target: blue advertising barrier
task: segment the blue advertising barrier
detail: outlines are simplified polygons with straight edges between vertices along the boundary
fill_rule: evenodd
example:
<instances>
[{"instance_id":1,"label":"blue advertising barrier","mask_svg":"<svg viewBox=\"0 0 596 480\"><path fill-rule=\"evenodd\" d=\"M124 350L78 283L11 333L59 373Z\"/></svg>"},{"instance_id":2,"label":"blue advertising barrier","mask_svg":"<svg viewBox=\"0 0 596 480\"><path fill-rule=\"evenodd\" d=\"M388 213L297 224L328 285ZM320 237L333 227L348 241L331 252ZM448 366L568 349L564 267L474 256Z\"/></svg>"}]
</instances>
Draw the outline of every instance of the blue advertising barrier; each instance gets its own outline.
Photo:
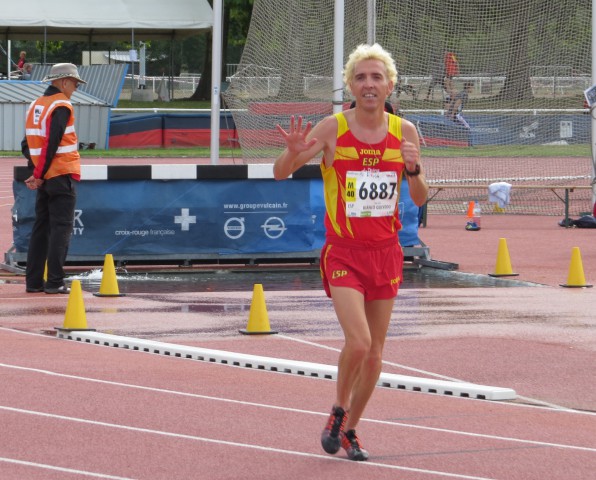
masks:
<instances>
[{"instance_id":1,"label":"blue advertising barrier","mask_svg":"<svg viewBox=\"0 0 596 480\"><path fill-rule=\"evenodd\" d=\"M547 115L521 114L495 114L487 115L468 113L464 110L464 116L471 127L470 131L463 127L456 124L445 116L417 114L410 114L405 117L416 124L423 141L428 146L469 145L539 145L564 141L570 144L589 144L591 140L591 124L589 115L570 113L555 113Z\"/></svg>"},{"instance_id":2,"label":"blue advertising barrier","mask_svg":"<svg viewBox=\"0 0 596 480\"><path fill-rule=\"evenodd\" d=\"M322 183L319 167L312 165L295 178L279 182L269 178L250 178L250 169L183 165L185 171L196 169L196 179L156 179L152 168L124 167L110 167L104 180L85 180L92 174L83 166L82 180L77 186L77 200L73 233L67 262L101 261L108 252L121 261L174 259L189 262L199 259L308 257L316 261L325 238L323 221L325 212ZM13 188L15 200L13 210L13 248L7 254L14 263L25 261L29 238L34 220L35 192L28 190L20 177L27 177L26 169L16 168ZM400 234L401 244L407 246L418 245L418 209L409 198L407 181L403 181L399 206L404 226ZM142 178L117 180L135 175Z\"/></svg>"}]
</instances>

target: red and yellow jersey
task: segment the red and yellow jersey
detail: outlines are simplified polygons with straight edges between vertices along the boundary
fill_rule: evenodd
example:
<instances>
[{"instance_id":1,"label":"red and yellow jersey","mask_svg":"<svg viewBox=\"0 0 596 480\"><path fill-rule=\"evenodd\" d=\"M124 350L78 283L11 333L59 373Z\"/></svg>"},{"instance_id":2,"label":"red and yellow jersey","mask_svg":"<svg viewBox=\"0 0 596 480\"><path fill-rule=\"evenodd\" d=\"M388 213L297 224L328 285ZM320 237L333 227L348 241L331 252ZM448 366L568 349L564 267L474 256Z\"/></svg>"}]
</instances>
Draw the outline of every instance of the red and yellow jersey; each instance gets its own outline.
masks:
<instances>
[{"instance_id":1,"label":"red and yellow jersey","mask_svg":"<svg viewBox=\"0 0 596 480\"><path fill-rule=\"evenodd\" d=\"M67 107L71 113L66 128L55 155L51 160L50 166L43 178L47 180L60 175L70 174L76 178L80 176L80 156L78 152L78 140L75 130L75 119L72 104L64 94L60 93L53 95L46 95L42 96L32 103L28 111L26 121L26 134L32 162L35 166L34 176L39 179L45 167L46 157L52 114L57 107Z\"/></svg>"},{"instance_id":2,"label":"red and yellow jersey","mask_svg":"<svg viewBox=\"0 0 596 480\"><path fill-rule=\"evenodd\" d=\"M378 144L370 145L360 141L350 132L344 113L336 113L338 127L335 154L332 165L326 168L324 157L321 163L326 209L325 226L328 239L338 238L355 240L365 242L374 242L397 239L397 233L401 227L398 210L398 201L404 165L400 147L402 142L401 118L390 114L387 137Z\"/></svg>"}]
</instances>

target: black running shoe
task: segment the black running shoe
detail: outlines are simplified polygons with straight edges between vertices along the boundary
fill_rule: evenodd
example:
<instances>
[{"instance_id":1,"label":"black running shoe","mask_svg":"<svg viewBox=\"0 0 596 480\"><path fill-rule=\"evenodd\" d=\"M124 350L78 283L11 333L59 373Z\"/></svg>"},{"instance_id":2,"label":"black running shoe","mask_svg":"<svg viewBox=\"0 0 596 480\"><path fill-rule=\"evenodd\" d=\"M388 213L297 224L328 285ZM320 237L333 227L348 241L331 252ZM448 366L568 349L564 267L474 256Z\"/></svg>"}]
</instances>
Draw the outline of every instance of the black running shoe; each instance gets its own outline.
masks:
<instances>
[{"instance_id":1,"label":"black running shoe","mask_svg":"<svg viewBox=\"0 0 596 480\"><path fill-rule=\"evenodd\" d=\"M44 288L42 287L26 287L26 292L29 293L39 293L44 292Z\"/></svg>"},{"instance_id":2,"label":"black running shoe","mask_svg":"<svg viewBox=\"0 0 596 480\"><path fill-rule=\"evenodd\" d=\"M350 430L343 433L341 440L341 445L346 451L347 455L350 460L359 461L366 461L369 457L368 452L361 447L360 442L356 434L355 430Z\"/></svg>"},{"instance_id":3,"label":"black running shoe","mask_svg":"<svg viewBox=\"0 0 596 480\"><path fill-rule=\"evenodd\" d=\"M321 443L324 450L330 454L334 454L339 451L341 444L340 434L343 430L343 428L347 419L347 411L346 413L342 407L334 407L331 413L326 426L321 435Z\"/></svg>"}]
</instances>

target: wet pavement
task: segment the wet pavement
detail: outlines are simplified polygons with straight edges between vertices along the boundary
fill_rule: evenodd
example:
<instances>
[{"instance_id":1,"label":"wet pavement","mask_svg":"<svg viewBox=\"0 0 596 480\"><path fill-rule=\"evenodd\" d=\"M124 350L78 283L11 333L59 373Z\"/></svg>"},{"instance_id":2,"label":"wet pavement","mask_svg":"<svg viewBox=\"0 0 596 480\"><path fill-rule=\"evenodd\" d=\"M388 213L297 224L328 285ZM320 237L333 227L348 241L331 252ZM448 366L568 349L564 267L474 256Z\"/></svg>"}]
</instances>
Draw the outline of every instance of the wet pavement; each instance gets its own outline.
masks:
<instances>
[{"instance_id":1,"label":"wet pavement","mask_svg":"<svg viewBox=\"0 0 596 480\"><path fill-rule=\"evenodd\" d=\"M136 293L163 294L185 292L234 292L251 291L255 284L262 284L265 291L287 291L320 290L322 286L319 270L317 266L308 268L275 269L269 268L206 269L191 271L154 270L150 272L138 272L119 271L116 276L120 293ZM517 281L513 278L505 279L426 267L418 268L404 268L402 289L437 288L458 288L539 286L528 282ZM82 289L92 292L99 290L102 278L101 269L93 269L68 278L81 280Z\"/></svg>"},{"instance_id":2,"label":"wet pavement","mask_svg":"<svg viewBox=\"0 0 596 480\"><path fill-rule=\"evenodd\" d=\"M596 253L594 231L559 228L557 217L486 215L480 232L465 232L465 217L432 215L420 235L435 260L458 263L457 272L437 269L406 270L388 336L385 355L391 363L387 368L400 373L420 369L427 375L445 375L470 381L515 388L521 394L574 408L596 411L596 392L591 386L596 368L596 288L569 289L558 286L567 280L572 247L580 247L586 283L596 284ZM149 273L137 269L117 272L118 287L127 296L102 298L91 295L98 290L102 274L95 268L69 269L69 276L78 276L82 284L85 315L89 327L107 333L256 354L335 364L343 339L331 303L322 290L317 268L278 271L271 267L259 269L241 267L233 269L171 267ZM0 327L33 333L50 332L63 324L68 297L64 295L25 294L23 275L0 269ZM249 337L238 334L247 324L255 282L263 284L269 321L279 335ZM513 269L519 276L499 279L487 275L494 271L499 239L506 237ZM6 252L11 246L10 199L0 204L0 247ZM305 342L310 348L287 347Z\"/></svg>"}]
</instances>

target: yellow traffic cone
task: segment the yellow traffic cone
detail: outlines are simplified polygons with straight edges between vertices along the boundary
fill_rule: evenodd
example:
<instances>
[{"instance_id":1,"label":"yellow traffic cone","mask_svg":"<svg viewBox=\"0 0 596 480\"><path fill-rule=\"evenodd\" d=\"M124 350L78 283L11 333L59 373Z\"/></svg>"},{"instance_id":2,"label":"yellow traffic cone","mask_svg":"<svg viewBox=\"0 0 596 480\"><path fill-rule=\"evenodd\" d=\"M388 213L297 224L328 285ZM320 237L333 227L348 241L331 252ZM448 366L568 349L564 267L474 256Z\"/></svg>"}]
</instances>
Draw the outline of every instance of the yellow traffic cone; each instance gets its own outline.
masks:
<instances>
[{"instance_id":1,"label":"yellow traffic cone","mask_svg":"<svg viewBox=\"0 0 596 480\"><path fill-rule=\"evenodd\" d=\"M571 260L566 284L561 284L559 285L565 287L569 287L582 288L580 287L588 288L594 286L586 283L584 272L582 264L581 255L579 247L572 247L572 253Z\"/></svg>"},{"instance_id":2,"label":"yellow traffic cone","mask_svg":"<svg viewBox=\"0 0 596 480\"><path fill-rule=\"evenodd\" d=\"M93 294L94 296L107 297L126 296L119 292L113 258L112 254L106 254L104 261L102 276L99 292Z\"/></svg>"},{"instance_id":3,"label":"yellow traffic cone","mask_svg":"<svg viewBox=\"0 0 596 480\"><path fill-rule=\"evenodd\" d=\"M255 284L253 290L253 295L249 314L249 318L247 328L239 330L240 333L245 334L276 334L277 332L270 329L268 314L266 306L262 284Z\"/></svg>"},{"instance_id":4,"label":"yellow traffic cone","mask_svg":"<svg viewBox=\"0 0 596 480\"><path fill-rule=\"evenodd\" d=\"M500 238L498 248L497 259L495 268L495 272L488 275L493 277L512 276L517 276L517 273L513 273L509 254L505 238Z\"/></svg>"},{"instance_id":5,"label":"yellow traffic cone","mask_svg":"<svg viewBox=\"0 0 596 480\"><path fill-rule=\"evenodd\" d=\"M93 329L88 329L87 327L86 314L82 294L81 284L79 280L73 280L71 284L69 296L65 314L64 323L62 328L57 328L57 330L77 330L96 331Z\"/></svg>"}]
</instances>

